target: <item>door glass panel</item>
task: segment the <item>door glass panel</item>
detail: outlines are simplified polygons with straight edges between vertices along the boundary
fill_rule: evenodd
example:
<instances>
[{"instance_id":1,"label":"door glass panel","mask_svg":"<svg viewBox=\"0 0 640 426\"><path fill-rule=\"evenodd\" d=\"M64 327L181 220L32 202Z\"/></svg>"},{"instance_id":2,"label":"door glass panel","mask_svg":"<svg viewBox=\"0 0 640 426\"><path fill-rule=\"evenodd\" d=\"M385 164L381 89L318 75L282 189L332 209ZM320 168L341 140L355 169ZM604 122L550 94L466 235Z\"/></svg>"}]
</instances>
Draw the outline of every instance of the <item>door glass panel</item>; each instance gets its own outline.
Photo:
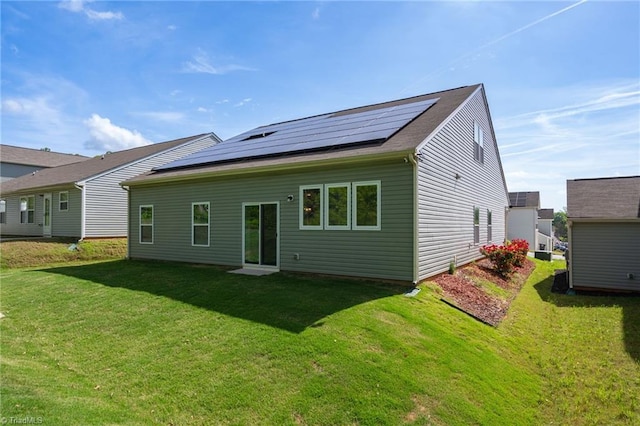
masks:
<instances>
[{"instance_id":1,"label":"door glass panel","mask_svg":"<svg viewBox=\"0 0 640 426\"><path fill-rule=\"evenodd\" d=\"M244 217L244 263L259 264L260 262L260 205L251 205L245 206Z\"/></svg>"},{"instance_id":2,"label":"door glass panel","mask_svg":"<svg viewBox=\"0 0 640 426\"><path fill-rule=\"evenodd\" d=\"M263 204L261 207L261 235L262 245L261 250L262 264L266 265L277 266L277 204Z\"/></svg>"},{"instance_id":3,"label":"door glass panel","mask_svg":"<svg viewBox=\"0 0 640 426\"><path fill-rule=\"evenodd\" d=\"M44 199L44 226L50 226L51 202L50 198L46 197Z\"/></svg>"}]
</instances>

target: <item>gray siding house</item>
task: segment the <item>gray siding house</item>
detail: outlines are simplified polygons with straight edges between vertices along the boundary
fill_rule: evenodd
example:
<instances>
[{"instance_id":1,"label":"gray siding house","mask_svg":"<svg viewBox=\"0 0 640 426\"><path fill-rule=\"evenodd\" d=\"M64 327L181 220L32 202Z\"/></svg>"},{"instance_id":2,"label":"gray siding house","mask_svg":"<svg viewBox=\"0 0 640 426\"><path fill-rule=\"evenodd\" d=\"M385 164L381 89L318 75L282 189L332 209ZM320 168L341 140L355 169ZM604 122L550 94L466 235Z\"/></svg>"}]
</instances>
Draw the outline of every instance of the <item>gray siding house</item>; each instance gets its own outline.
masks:
<instances>
[{"instance_id":1,"label":"gray siding house","mask_svg":"<svg viewBox=\"0 0 640 426\"><path fill-rule=\"evenodd\" d=\"M461 265L480 258L479 246L491 241L502 242L505 237L505 213L508 206L507 190L483 85L475 85L259 127L123 183L129 189L129 257L205 263L272 270L283 270L418 282L448 269L450 262Z\"/></svg>"},{"instance_id":2,"label":"gray siding house","mask_svg":"<svg viewBox=\"0 0 640 426\"><path fill-rule=\"evenodd\" d=\"M10 145L0 144L0 181L5 181L29 174L42 169L80 162L87 159L88 157L75 154L67 154L41 150L19 147Z\"/></svg>"},{"instance_id":3,"label":"gray siding house","mask_svg":"<svg viewBox=\"0 0 640 426\"><path fill-rule=\"evenodd\" d=\"M122 181L148 171L152 168L172 161L215 144L221 141L212 133L184 138L106 154L76 163L41 170L18 178L3 182L0 187L0 194L5 203L5 213L0 219L0 234L4 236L14 235L25 236L64 236L81 238L123 237L127 235L127 192L118 184Z\"/></svg>"},{"instance_id":4,"label":"gray siding house","mask_svg":"<svg viewBox=\"0 0 640 426\"><path fill-rule=\"evenodd\" d=\"M627 177L567 180L567 206L569 251L569 283L571 288L639 292L640 288L640 176Z\"/></svg>"}]
</instances>

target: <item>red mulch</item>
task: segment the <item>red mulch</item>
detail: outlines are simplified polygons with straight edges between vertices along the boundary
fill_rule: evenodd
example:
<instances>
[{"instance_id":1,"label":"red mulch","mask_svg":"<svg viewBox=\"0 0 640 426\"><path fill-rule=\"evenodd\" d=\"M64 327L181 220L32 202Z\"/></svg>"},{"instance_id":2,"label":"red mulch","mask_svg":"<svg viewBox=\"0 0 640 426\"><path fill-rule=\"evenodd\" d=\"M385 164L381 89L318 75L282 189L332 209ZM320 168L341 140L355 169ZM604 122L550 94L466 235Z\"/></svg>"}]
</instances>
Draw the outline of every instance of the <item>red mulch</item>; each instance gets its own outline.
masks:
<instances>
[{"instance_id":1,"label":"red mulch","mask_svg":"<svg viewBox=\"0 0 640 426\"><path fill-rule=\"evenodd\" d=\"M483 259L458 269L454 275L444 274L437 276L434 280L442 289L444 293L444 300L448 303L490 325L497 326L506 315L511 303L520 290L535 267L534 261L527 259L522 267L517 268L514 274L508 280L501 277L493 271L491 262L487 259ZM507 298L501 297L487 293L482 287L474 282L474 277L487 280L506 290L508 294Z\"/></svg>"}]
</instances>

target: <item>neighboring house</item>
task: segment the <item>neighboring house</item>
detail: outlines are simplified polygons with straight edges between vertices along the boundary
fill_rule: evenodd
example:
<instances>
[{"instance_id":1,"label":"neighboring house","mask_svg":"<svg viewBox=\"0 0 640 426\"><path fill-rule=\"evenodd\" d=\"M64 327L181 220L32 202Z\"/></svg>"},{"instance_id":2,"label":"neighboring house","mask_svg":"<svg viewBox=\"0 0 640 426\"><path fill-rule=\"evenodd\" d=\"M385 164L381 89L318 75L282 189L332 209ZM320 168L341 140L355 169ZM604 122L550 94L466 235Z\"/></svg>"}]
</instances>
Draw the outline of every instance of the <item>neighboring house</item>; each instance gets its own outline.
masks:
<instances>
[{"instance_id":1,"label":"neighboring house","mask_svg":"<svg viewBox=\"0 0 640 426\"><path fill-rule=\"evenodd\" d=\"M534 251L539 249L538 242L538 221L540 206L540 193L536 191L534 192L509 192L509 208L507 223L507 240L523 239L528 242L530 250Z\"/></svg>"},{"instance_id":2,"label":"neighboring house","mask_svg":"<svg viewBox=\"0 0 640 426\"><path fill-rule=\"evenodd\" d=\"M621 291L640 291L640 176L629 177L567 180L567 207L569 250L569 283L571 288L586 289L599 289Z\"/></svg>"},{"instance_id":3,"label":"neighboring house","mask_svg":"<svg viewBox=\"0 0 640 426\"><path fill-rule=\"evenodd\" d=\"M0 144L0 182L2 182L32 173L41 169L55 167L63 165L75 163L88 159L88 157L75 154L67 154Z\"/></svg>"},{"instance_id":4,"label":"neighboring house","mask_svg":"<svg viewBox=\"0 0 640 426\"><path fill-rule=\"evenodd\" d=\"M509 192L509 199L510 208L508 213L507 226L507 240L522 239L528 241L530 251L550 253L553 249L553 217L554 213L553 209L540 209L540 194L536 191L529 192Z\"/></svg>"},{"instance_id":5,"label":"neighboring house","mask_svg":"<svg viewBox=\"0 0 640 426\"><path fill-rule=\"evenodd\" d=\"M123 183L130 190L129 257L217 264L271 270L285 270L416 282L447 270L451 261L459 265L481 258L478 247L490 241L503 242L505 235L505 212L508 206L506 185L483 85L476 85L259 127L190 156Z\"/></svg>"},{"instance_id":6,"label":"neighboring house","mask_svg":"<svg viewBox=\"0 0 640 426\"><path fill-rule=\"evenodd\" d=\"M554 209L545 208L538 210L538 233L537 250L549 252L553 251L554 245L554 232L553 227Z\"/></svg>"},{"instance_id":7,"label":"neighboring house","mask_svg":"<svg viewBox=\"0 0 640 426\"><path fill-rule=\"evenodd\" d=\"M4 182L12 179L32 173L45 168L49 168L67 164L76 163L87 159L88 157L75 154L65 154L43 150L39 150L8 145L0 144L0 182ZM4 198L0 198L0 225L6 221L6 202Z\"/></svg>"},{"instance_id":8,"label":"neighboring house","mask_svg":"<svg viewBox=\"0 0 640 426\"><path fill-rule=\"evenodd\" d=\"M65 236L83 238L118 237L127 235L127 192L118 184L122 181L148 171L152 168L180 158L219 142L218 137L211 133L184 138L106 154L77 163L45 169L2 183L0 187L1 198L6 201L4 214L0 219L0 233L4 236L12 235L29 236Z\"/></svg>"}]
</instances>

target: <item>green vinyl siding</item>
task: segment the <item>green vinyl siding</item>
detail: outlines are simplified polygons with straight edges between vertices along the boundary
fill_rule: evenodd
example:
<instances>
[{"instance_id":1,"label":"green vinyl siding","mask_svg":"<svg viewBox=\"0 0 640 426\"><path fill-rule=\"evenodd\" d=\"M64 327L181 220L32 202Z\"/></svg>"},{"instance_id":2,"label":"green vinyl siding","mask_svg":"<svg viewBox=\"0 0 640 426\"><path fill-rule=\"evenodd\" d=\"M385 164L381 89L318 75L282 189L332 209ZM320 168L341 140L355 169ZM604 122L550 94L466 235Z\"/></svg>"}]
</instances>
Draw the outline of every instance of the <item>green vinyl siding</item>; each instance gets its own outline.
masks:
<instances>
[{"instance_id":1,"label":"green vinyl siding","mask_svg":"<svg viewBox=\"0 0 640 426\"><path fill-rule=\"evenodd\" d=\"M631 291L640 292L640 230L640 221L632 222L573 222L571 226L570 254L571 270L572 275L571 282L573 287ZM634 278L629 278L629 273Z\"/></svg>"},{"instance_id":2,"label":"green vinyl siding","mask_svg":"<svg viewBox=\"0 0 640 426\"><path fill-rule=\"evenodd\" d=\"M134 186L130 188L131 203L129 209L130 217L136 218L140 205L154 205L154 245L139 245L137 221L130 221L130 257L238 266L242 265L242 203L261 203L278 202L280 207L280 269L285 270L412 281L413 275L413 173L411 164L398 160L346 166L316 167L288 172L214 178L149 186ZM381 194L380 230L328 230L300 229L300 186L379 181ZM210 202L210 247L194 247L191 243L191 207L193 202ZM290 194L294 200L287 201Z\"/></svg>"}]
</instances>

